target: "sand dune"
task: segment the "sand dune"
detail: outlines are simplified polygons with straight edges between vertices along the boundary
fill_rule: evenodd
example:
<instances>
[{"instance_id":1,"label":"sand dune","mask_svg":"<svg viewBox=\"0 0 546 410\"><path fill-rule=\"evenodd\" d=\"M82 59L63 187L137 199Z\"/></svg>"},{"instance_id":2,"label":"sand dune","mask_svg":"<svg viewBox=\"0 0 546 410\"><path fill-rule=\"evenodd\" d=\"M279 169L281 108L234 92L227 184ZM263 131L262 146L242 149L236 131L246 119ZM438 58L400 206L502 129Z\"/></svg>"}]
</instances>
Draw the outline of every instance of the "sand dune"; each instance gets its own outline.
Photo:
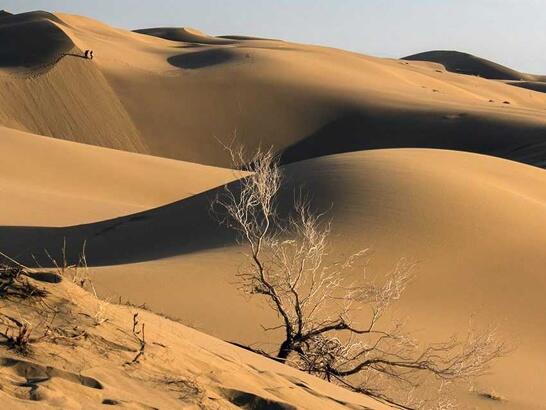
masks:
<instances>
[{"instance_id":1,"label":"sand dune","mask_svg":"<svg viewBox=\"0 0 546 410\"><path fill-rule=\"evenodd\" d=\"M470 314L478 312L477 323L499 322L505 335L519 344L518 350L497 366L495 375L479 388L497 390L515 407L527 405L538 409L546 399L543 394L546 373L543 346L546 340L542 292L546 284L540 272L545 263L546 190L543 170L503 160L471 154L431 150L380 150L330 156L287 166L286 171L293 187L304 183L312 193L319 208L332 208L335 231L335 250L346 253L358 247L374 247L372 266L378 271L387 270L400 256L420 261L419 275L400 309L403 315L409 315L411 326L431 338L464 329ZM135 215L95 224L59 229L4 227L0 233L3 249L13 252L23 249L36 251L47 245L52 252L61 247L63 236L75 251L85 238L88 242L88 257L91 263L103 265L122 264L96 270L96 283L106 295L120 295L181 318L207 332L230 340L265 341L259 322L270 323L273 319L259 302L250 310L248 301L240 296L232 283L240 258L230 233L218 228L206 209L211 191L171 205ZM461 394L471 403L480 399L469 393ZM513 378L526 380L525 386L513 384ZM223 294L221 304L213 295ZM151 270L155 279L150 283Z\"/></svg>"},{"instance_id":2,"label":"sand dune","mask_svg":"<svg viewBox=\"0 0 546 410\"><path fill-rule=\"evenodd\" d=\"M228 39L233 44L216 44L174 41L113 28L90 19L58 13L59 22L48 20L67 35L78 50L93 49L96 57L92 62L77 58L64 58L50 72L31 81L17 78L4 78L0 94L0 124L51 136L113 148L226 167L228 160L217 139L230 140L234 133L250 148L260 143L286 151L285 161L290 162L315 156L361 149L405 147L445 148L490 154L542 166L544 162L546 96L481 78L457 75L422 63L375 58L333 49L268 40ZM40 98L28 99L30 83L45 91ZM195 35L203 42L211 38L186 29L174 30L189 36Z\"/></svg>"},{"instance_id":3,"label":"sand dune","mask_svg":"<svg viewBox=\"0 0 546 410\"><path fill-rule=\"evenodd\" d=\"M542 81L546 76L533 75L520 72L494 62L466 53L455 51L448 51L441 50L437 51L430 51L416 54L402 58L405 60L429 61L441 64L448 70L454 72L463 74L474 75L489 79L521 81Z\"/></svg>"},{"instance_id":4,"label":"sand dune","mask_svg":"<svg viewBox=\"0 0 546 410\"><path fill-rule=\"evenodd\" d=\"M165 39L179 42L203 44L233 44L241 40L259 40L278 41L280 40L268 39L259 37L235 35L211 36L197 29L186 27L160 27L156 28L136 29L134 32L153 36Z\"/></svg>"},{"instance_id":5,"label":"sand dune","mask_svg":"<svg viewBox=\"0 0 546 410\"><path fill-rule=\"evenodd\" d=\"M55 60L61 55L70 51L74 45L69 36L54 23L60 23L59 19L51 13L37 11L13 15L6 13L0 15L0 50L0 72L7 70L14 71L24 68L35 68Z\"/></svg>"},{"instance_id":6,"label":"sand dune","mask_svg":"<svg viewBox=\"0 0 546 410\"><path fill-rule=\"evenodd\" d=\"M477 57L457 52L429 52L398 60L377 58L335 49L241 36L212 37L190 28L161 28L126 31L80 16L37 12L14 15L0 13L0 149L4 155L0 168L0 250L28 264L51 264L44 249L59 259L66 242L68 263L76 262L84 242L95 285L102 296L145 304L219 338L272 348L278 335L265 333L260 324L271 325L276 320L260 299L242 297L233 279L243 257L232 232L218 225L210 213L210 203L221 185L234 180L235 172L225 168L229 158L218 140L231 142L233 135L250 150L259 145L273 145L281 154L288 185L280 197L285 207L293 199L293 188L306 187L318 209L328 209L334 223L332 252L344 254L371 246L370 269L380 274L389 270L401 256L419 262L417 276L397 310L420 339L434 340L465 329L470 315L479 326L498 322L502 334L518 348L471 391L459 391L464 408L497 409L499 403L479 395L495 391L506 400L499 402L504 409L546 409L546 303L544 299L546 254L546 163L546 108L545 77L521 73ZM321 382L144 311L150 339L169 347L153 346L150 359L134 375L120 362L102 359L92 343L64 350L42 345L38 355L23 360L1 350L0 369L0 398L14 408L26 408L32 396L52 407L99 406L102 400L133 408L178 406L173 390L156 380L167 373L198 380L205 396L224 409L243 404L277 408L382 408L380 404ZM97 301L66 282L49 286L53 303L64 303L72 309L97 309ZM118 330L130 325L130 311L110 304L111 325L90 330L95 339L119 344L128 342ZM23 378L28 371L47 376L40 384ZM82 58L85 49L94 49L94 60ZM62 364L52 358L57 354L66 359ZM135 391L143 392L135 402Z\"/></svg>"},{"instance_id":7,"label":"sand dune","mask_svg":"<svg viewBox=\"0 0 546 410\"><path fill-rule=\"evenodd\" d=\"M219 38L208 35L196 29L185 27L178 28L174 27L161 27L159 28L151 28L134 30L134 32L158 37L174 41L190 43L209 44L231 44L234 42L227 39Z\"/></svg>"},{"instance_id":8,"label":"sand dune","mask_svg":"<svg viewBox=\"0 0 546 410\"><path fill-rule=\"evenodd\" d=\"M519 87L527 89L544 93L546 93L546 81L507 81L508 84Z\"/></svg>"},{"instance_id":9,"label":"sand dune","mask_svg":"<svg viewBox=\"0 0 546 410\"><path fill-rule=\"evenodd\" d=\"M0 127L0 150L3 156L0 166L0 192L3 198L0 214L0 225L63 226L91 222L134 213L197 194L234 179L234 173L229 170L107 149L48 138Z\"/></svg>"},{"instance_id":10,"label":"sand dune","mask_svg":"<svg viewBox=\"0 0 546 410\"><path fill-rule=\"evenodd\" d=\"M0 70L0 123L5 126L43 135L52 136L63 139L137 152L147 152L146 145L119 99L101 72L91 61L83 58L83 52L74 46L67 55L57 56L54 65L37 66L36 71L24 71L16 74Z\"/></svg>"},{"instance_id":11,"label":"sand dune","mask_svg":"<svg viewBox=\"0 0 546 410\"><path fill-rule=\"evenodd\" d=\"M66 277L59 283L45 283L29 279L33 285L48 292L42 301L58 311L49 325L60 333L44 337L31 343L30 354L23 355L0 346L0 398L3 408L16 409L40 408L53 409L106 408L112 406L135 409L227 409L250 408L291 410L298 409L363 409L385 410L389 407L364 395L353 393L293 369L213 338L170 320L133 307L115 305L99 301L73 283ZM50 315L51 311L37 308L38 304L3 299L2 318L24 316L32 325L36 338L45 330L42 326L44 315ZM130 331L134 313L138 314L139 323L145 325L147 343L138 363L129 364L138 351L139 343ZM95 319L97 310L106 321L98 323Z\"/></svg>"}]
</instances>

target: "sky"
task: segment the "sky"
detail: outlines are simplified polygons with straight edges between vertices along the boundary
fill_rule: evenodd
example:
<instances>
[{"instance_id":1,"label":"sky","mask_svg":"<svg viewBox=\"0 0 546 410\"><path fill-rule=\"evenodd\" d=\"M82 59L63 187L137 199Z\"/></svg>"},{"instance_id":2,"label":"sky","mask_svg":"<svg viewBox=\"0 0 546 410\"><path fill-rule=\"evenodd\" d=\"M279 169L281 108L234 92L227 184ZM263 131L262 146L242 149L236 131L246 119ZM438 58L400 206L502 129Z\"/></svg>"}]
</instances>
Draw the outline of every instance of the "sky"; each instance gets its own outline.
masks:
<instances>
[{"instance_id":1,"label":"sky","mask_svg":"<svg viewBox=\"0 0 546 410\"><path fill-rule=\"evenodd\" d=\"M0 7L14 13L40 9L84 15L117 27L130 29L165 26L190 26L212 35L233 34L278 38L291 41L325 45L383 57L401 57L423 51L443 49L468 52L528 73L546 74L546 0L276 0L53 0L2 0Z\"/></svg>"}]
</instances>

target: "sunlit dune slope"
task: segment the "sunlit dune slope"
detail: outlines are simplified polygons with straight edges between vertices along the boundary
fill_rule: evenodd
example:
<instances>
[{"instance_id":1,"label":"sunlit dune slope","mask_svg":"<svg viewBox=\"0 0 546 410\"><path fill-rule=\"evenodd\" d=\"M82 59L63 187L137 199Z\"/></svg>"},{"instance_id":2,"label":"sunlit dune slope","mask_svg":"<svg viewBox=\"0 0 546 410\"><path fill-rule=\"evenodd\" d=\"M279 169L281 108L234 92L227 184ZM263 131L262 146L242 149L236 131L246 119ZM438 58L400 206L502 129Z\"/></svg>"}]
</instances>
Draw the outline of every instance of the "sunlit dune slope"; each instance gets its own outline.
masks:
<instances>
[{"instance_id":1,"label":"sunlit dune slope","mask_svg":"<svg viewBox=\"0 0 546 410\"><path fill-rule=\"evenodd\" d=\"M0 163L0 193L3 199L0 208L0 225L62 226L96 221L134 213L187 197L220 185L235 178L233 172L229 170L86 145L39 136L0 127L0 151L3 159Z\"/></svg>"},{"instance_id":2,"label":"sunlit dune slope","mask_svg":"<svg viewBox=\"0 0 546 410\"><path fill-rule=\"evenodd\" d=\"M208 35L198 30L187 27L176 28L178 27L158 27L160 28L139 29L134 31L137 33L145 34L162 38L168 40L190 43L211 44L230 44L234 42L227 39L217 38Z\"/></svg>"},{"instance_id":3,"label":"sunlit dune slope","mask_svg":"<svg viewBox=\"0 0 546 410\"><path fill-rule=\"evenodd\" d=\"M0 124L38 134L136 152L147 152L146 145L118 97L100 70L89 60L85 59L82 50L76 46L68 34L63 30L64 24L58 17L46 12L34 12L0 17Z\"/></svg>"},{"instance_id":4,"label":"sunlit dune slope","mask_svg":"<svg viewBox=\"0 0 546 410\"><path fill-rule=\"evenodd\" d=\"M509 161L467 153L432 150L399 149L368 151L324 157L287 166L285 171L290 184L283 196L285 202L293 198L292 188L303 185L311 192L318 209L329 209L334 224L333 253L346 253L365 247L372 247L371 270L385 273L401 256L420 263L417 275L399 309L401 316L409 316L409 327L426 339L466 329L469 316L476 312L475 324L499 323L502 333L519 348L495 368L495 375L484 382L483 389L493 389L507 398L510 408L526 405L538 409L545 401L546 359L542 347L546 342L543 290L546 286L542 268L545 264L546 188L543 170ZM208 205L215 192L211 191L167 206L135 215L95 224L58 229L1 228L2 248L20 255L47 247L53 252L61 247L64 237L74 250L86 239L89 263L102 265L123 264L95 269L97 286L108 296L122 295L136 303L145 302L155 309L177 316L209 333L232 340L265 342L267 338L259 324L271 324L274 317L255 299L250 301L240 296L233 281L242 257L229 232L219 228L210 215ZM479 400L470 393L460 393L469 400Z\"/></svg>"},{"instance_id":5,"label":"sunlit dune slope","mask_svg":"<svg viewBox=\"0 0 546 410\"><path fill-rule=\"evenodd\" d=\"M156 28L150 28L133 30L135 33L139 33L179 42L203 44L232 44L240 40L257 40L280 41L280 40L250 36L234 35L211 36L196 29L188 27L158 27Z\"/></svg>"},{"instance_id":6,"label":"sunlit dune slope","mask_svg":"<svg viewBox=\"0 0 546 410\"><path fill-rule=\"evenodd\" d=\"M376 58L338 50L279 41L234 37L221 39L187 29L153 29L155 34L183 41L176 41L114 28L87 18L57 13L50 21L75 44L74 55L91 48L96 58L92 60L66 56L45 74L31 73L32 79L2 76L0 92L0 124L41 134L114 148L214 165L228 166L228 157L217 140L230 141L233 135L250 148L259 145L272 145L285 152L284 161L291 162L320 155L372 148L417 147L444 148L484 153L543 166L545 161L546 95L481 78L450 73L435 65ZM40 91L37 98L29 99L31 85Z\"/></svg>"},{"instance_id":7,"label":"sunlit dune slope","mask_svg":"<svg viewBox=\"0 0 546 410\"><path fill-rule=\"evenodd\" d=\"M135 307L121 306L100 301L70 281L69 274L60 277L50 273L46 275L37 273L30 276L40 279L45 278L46 282L26 278L31 285L46 292L44 297L29 304L9 298L2 298L2 318L9 327L14 325L5 317L25 318L26 323L32 323L34 339L25 355L19 354L5 345L4 336L0 337L0 400L4 409L90 409L116 407L135 409L228 409L252 408L290 410L300 409L327 410L334 409L385 410L389 407L362 394L357 394L206 335L175 322ZM138 321L137 328L145 342L143 353L133 364L140 344L131 329L135 313ZM37 337L44 333L44 317L50 330L44 337Z\"/></svg>"}]
</instances>

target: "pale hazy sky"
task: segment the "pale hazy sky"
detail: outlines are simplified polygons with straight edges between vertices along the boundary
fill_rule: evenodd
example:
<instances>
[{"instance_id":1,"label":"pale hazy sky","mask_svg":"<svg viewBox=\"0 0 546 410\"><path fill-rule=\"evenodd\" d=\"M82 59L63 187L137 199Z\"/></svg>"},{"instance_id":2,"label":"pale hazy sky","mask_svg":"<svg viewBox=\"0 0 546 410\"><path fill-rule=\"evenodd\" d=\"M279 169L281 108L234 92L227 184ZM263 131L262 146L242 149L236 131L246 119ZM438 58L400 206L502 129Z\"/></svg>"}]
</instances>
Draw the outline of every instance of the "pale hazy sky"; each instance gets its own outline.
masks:
<instances>
[{"instance_id":1,"label":"pale hazy sky","mask_svg":"<svg viewBox=\"0 0 546 410\"><path fill-rule=\"evenodd\" d=\"M520 70L538 74L546 74L546 0L291 0L132 0L2 0L0 7L12 12L35 10L60 11L92 17L117 27L130 29L163 26L190 26L214 35L227 34L255 35L307 43L322 44L378 56L399 57L422 51L441 49L466 51Z\"/></svg>"}]
</instances>

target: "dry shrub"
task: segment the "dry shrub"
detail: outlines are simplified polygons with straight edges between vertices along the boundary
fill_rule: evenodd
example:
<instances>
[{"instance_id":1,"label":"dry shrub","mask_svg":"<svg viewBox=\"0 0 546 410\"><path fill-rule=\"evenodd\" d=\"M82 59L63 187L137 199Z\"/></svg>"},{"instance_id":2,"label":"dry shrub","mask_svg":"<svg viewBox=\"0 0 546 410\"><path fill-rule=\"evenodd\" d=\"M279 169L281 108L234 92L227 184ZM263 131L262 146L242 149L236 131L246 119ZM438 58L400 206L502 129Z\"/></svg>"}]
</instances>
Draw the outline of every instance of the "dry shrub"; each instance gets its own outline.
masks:
<instances>
[{"instance_id":1,"label":"dry shrub","mask_svg":"<svg viewBox=\"0 0 546 410\"><path fill-rule=\"evenodd\" d=\"M424 345L408 335L402 323L384 319L386 313L402 296L413 275L413 265L403 260L380 279L375 279L365 271L366 249L358 250L347 257L329 254L332 222L321 213L313 211L311 204L302 194L297 195L289 213L285 216L280 213L277 199L283 179L276 155L270 150L260 150L247 162L243 149L229 149L236 169L249 168L253 174L242 177L236 184L228 184L213 204L213 209L220 221L236 231L242 244L248 249L247 262L236 275L242 292L263 297L279 319L279 325L266 330L282 330L283 338L276 351L269 356L320 377L404 408L433 407L447 409L454 405L449 396L449 386L455 382L468 381L485 373L493 361L506 353L506 346L499 339L494 328L469 331L465 337L454 336L445 342ZM436 385L434 397L419 392Z\"/></svg>"}]
</instances>

